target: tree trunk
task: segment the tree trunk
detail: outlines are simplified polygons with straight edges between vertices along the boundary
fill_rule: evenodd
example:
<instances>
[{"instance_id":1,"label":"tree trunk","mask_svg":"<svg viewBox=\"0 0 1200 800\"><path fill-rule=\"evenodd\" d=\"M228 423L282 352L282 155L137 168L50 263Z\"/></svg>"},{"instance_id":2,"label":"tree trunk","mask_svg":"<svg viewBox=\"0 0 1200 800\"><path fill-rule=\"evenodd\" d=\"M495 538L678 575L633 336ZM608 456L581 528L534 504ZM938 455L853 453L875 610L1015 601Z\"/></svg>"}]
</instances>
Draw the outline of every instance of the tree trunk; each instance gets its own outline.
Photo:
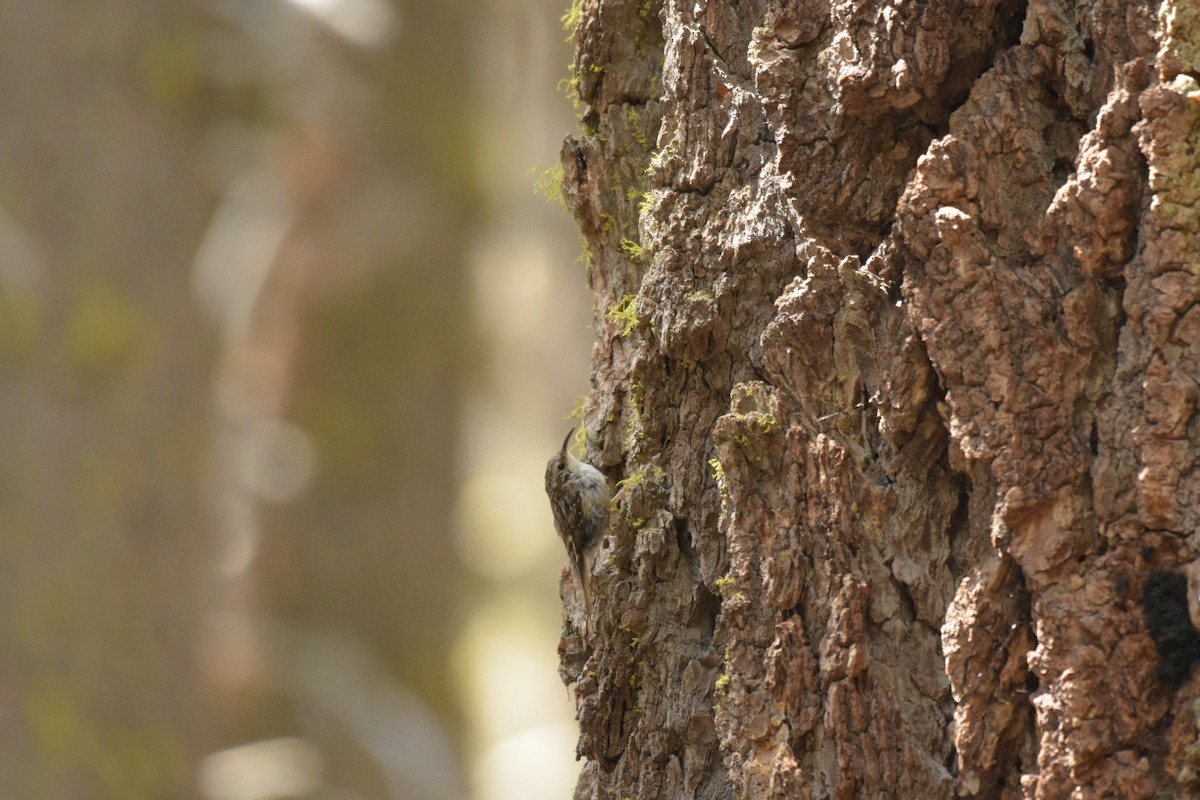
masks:
<instances>
[{"instance_id":1,"label":"tree trunk","mask_svg":"<svg viewBox=\"0 0 1200 800\"><path fill-rule=\"evenodd\" d=\"M566 193L589 246L589 278L596 295L595 387L586 409L587 455L618 486L609 539L596 564L588 635L572 598L561 648L563 679L576 685L584 765L577 798L1123 797L1175 796L1200 787L1191 666L1199 650L1181 574L1200 551L1200 474L1194 468L1200 346L1197 161L1200 28L1184 4L1137 2L872 2L760 0L729 4L587 0L579 11L575 73L584 130L563 148Z\"/></svg>"},{"instance_id":2,"label":"tree trunk","mask_svg":"<svg viewBox=\"0 0 1200 800\"><path fill-rule=\"evenodd\" d=\"M0 79L0 138L5 142L0 181L0 600L0 798L184 798L193 796L191 766L209 744L208 710L195 646L212 558L202 528L205 507L190 489L202 456L213 346L188 288L187 264L211 207L207 193L195 188L210 106L189 103L196 38L177 23L201 4L134 1L118 4L3 3L0 43L7 64Z\"/></svg>"}]
</instances>

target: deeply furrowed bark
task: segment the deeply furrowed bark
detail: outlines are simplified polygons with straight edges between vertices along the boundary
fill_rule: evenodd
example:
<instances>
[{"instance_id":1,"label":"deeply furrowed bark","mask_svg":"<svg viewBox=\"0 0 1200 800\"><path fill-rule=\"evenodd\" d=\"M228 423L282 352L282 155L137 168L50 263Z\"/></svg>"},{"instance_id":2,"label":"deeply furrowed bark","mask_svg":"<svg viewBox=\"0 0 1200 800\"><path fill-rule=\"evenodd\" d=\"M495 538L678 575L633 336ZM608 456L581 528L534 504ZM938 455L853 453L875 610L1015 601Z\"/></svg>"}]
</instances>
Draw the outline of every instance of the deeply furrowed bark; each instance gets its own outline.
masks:
<instances>
[{"instance_id":1,"label":"deeply furrowed bark","mask_svg":"<svg viewBox=\"0 0 1200 800\"><path fill-rule=\"evenodd\" d=\"M1200 779L1191 669L1194 630L1170 579L1200 555L1200 474L1191 465L1200 433L1200 257L1198 200L1200 16L1170 2L877 2L754 0L735 4L588 0L575 33L583 132L564 146L565 191L590 249L589 279L597 297L594 389L586 409L589 459L619 483L611 531L593 580L596 609L585 639L578 608L569 608L560 670L579 700L580 798L1156 797L1194 790Z\"/></svg>"}]
</instances>

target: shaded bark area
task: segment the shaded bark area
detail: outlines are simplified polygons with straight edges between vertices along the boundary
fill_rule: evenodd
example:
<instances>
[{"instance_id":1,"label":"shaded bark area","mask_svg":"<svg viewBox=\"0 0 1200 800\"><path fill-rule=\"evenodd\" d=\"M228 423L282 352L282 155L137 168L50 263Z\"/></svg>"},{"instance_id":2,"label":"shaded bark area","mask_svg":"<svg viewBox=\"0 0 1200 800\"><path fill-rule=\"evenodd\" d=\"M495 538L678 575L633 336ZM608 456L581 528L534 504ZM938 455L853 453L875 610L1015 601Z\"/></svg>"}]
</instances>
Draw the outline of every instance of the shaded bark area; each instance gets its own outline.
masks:
<instances>
[{"instance_id":1,"label":"shaded bark area","mask_svg":"<svg viewBox=\"0 0 1200 800\"><path fill-rule=\"evenodd\" d=\"M1196 167L1196 29L1185 10L1143 2L849 2L764 0L733 5L592 1L582 6L576 66L585 131L564 146L565 188L590 250L589 278L597 298L594 388L586 410L589 457L621 487L594 586L599 601L586 638L572 607L561 648L563 679L576 684L585 767L576 797L978 797L1161 796L1192 786L1197 725L1186 664L1178 694L1156 674L1160 659L1141 601L1148 574L1180 572L1197 558L1195 450L1200 347ZM1178 615L1178 605L1158 602L1152 614Z\"/></svg>"}]
</instances>

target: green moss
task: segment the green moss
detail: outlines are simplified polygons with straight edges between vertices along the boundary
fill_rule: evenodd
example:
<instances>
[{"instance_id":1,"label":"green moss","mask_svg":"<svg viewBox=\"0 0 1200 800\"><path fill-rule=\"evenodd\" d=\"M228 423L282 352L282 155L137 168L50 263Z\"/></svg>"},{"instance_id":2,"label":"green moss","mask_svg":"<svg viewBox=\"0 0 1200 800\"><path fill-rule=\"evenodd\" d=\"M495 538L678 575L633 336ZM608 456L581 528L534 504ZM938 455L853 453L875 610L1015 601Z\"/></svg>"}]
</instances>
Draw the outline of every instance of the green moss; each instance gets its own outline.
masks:
<instances>
[{"instance_id":1,"label":"green moss","mask_svg":"<svg viewBox=\"0 0 1200 800\"><path fill-rule=\"evenodd\" d=\"M594 261L594 255L589 241L585 235L581 233L579 238L580 244L580 254L576 261L589 265Z\"/></svg>"},{"instance_id":2,"label":"green moss","mask_svg":"<svg viewBox=\"0 0 1200 800\"><path fill-rule=\"evenodd\" d=\"M730 589L734 586L735 580L732 575L726 575L719 578L715 581L715 586L720 594L724 595Z\"/></svg>"},{"instance_id":3,"label":"green moss","mask_svg":"<svg viewBox=\"0 0 1200 800\"><path fill-rule=\"evenodd\" d=\"M646 465L638 469L628 477L618 482L618 488L636 488L642 486L648 481L655 483L664 483L666 476L665 470L659 466L655 465Z\"/></svg>"},{"instance_id":4,"label":"green moss","mask_svg":"<svg viewBox=\"0 0 1200 800\"><path fill-rule=\"evenodd\" d=\"M581 423L584 419L585 410L589 397L586 395L580 395L577 399L575 404L571 410L564 419L569 420L575 420Z\"/></svg>"},{"instance_id":5,"label":"green moss","mask_svg":"<svg viewBox=\"0 0 1200 800\"><path fill-rule=\"evenodd\" d=\"M708 461L712 474L717 486L722 500L729 500L729 495L725 473L723 467L718 459L714 458Z\"/></svg>"},{"instance_id":6,"label":"green moss","mask_svg":"<svg viewBox=\"0 0 1200 800\"><path fill-rule=\"evenodd\" d=\"M637 207L639 219L645 217L649 212L652 206L654 199L654 191L644 191L639 193L638 202L638 207Z\"/></svg>"},{"instance_id":7,"label":"green moss","mask_svg":"<svg viewBox=\"0 0 1200 800\"><path fill-rule=\"evenodd\" d=\"M645 438L643 427L644 405L644 388L640 379L632 378L630 384L629 396L630 412L627 419L626 436L624 446L626 452L632 451L635 444Z\"/></svg>"},{"instance_id":8,"label":"green moss","mask_svg":"<svg viewBox=\"0 0 1200 800\"><path fill-rule=\"evenodd\" d=\"M628 421L624 446L626 452L632 451L635 445L646 438L641 417L635 414L631 414Z\"/></svg>"},{"instance_id":9,"label":"green moss","mask_svg":"<svg viewBox=\"0 0 1200 800\"><path fill-rule=\"evenodd\" d=\"M627 112L627 117L631 130L631 134L636 142L644 149L648 151L653 148L643 128L641 112L637 107L630 106Z\"/></svg>"},{"instance_id":10,"label":"green moss","mask_svg":"<svg viewBox=\"0 0 1200 800\"><path fill-rule=\"evenodd\" d=\"M560 19L564 30L568 33L567 42L571 41L577 28L582 20L583 8L583 0L572 0L571 4L563 14Z\"/></svg>"},{"instance_id":11,"label":"green moss","mask_svg":"<svg viewBox=\"0 0 1200 800\"><path fill-rule=\"evenodd\" d=\"M564 174L560 164L544 168L532 168L537 175L534 185L534 192L552 203L564 209L568 208L563 190Z\"/></svg>"},{"instance_id":12,"label":"green moss","mask_svg":"<svg viewBox=\"0 0 1200 800\"><path fill-rule=\"evenodd\" d=\"M623 338L628 336L634 331L638 322L636 302L638 298L633 294L626 294L613 306L606 313L607 318L620 324L621 328L619 336Z\"/></svg>"},{"instance_id":13,"label":"green moss","mask_svg":"<svg viewBox=\"0 0 1200 800\"><path fill-rule=\"evenodd\" d=\"M644 411L644 386L642 382L639 378L632 378L630 382L630 401L636 411L640 416Z\"/></svg>"},{"instance_id":14,"label":"green moss","mask_svg":"<svg viewBox=\"0 0 1200 800\"><path fill-rule=\"evenodd\" d=\"M644 249L639 243L629 239L623 239L619 246L621 251L626 253L636 260L643 260L646 254Z\"/></svg>"},{"instance_id":15,"label":"green moss","mask_svg":"<svg viewBox=\"0 0 1200 800\"><path fill-rule=\"evenodd\" d=\"M737 433L732 436L733 440L743 448L750 443L750 432L764 435L769 434L780 429L780 422L771 414L756 411L734 416L750 430L745 433Z\"/></svg>"},{"instance_id":16,"label":"green moss","mask_svg":"<svg viewBox=\"0 0 1200 800\"><path fill-rule=\"evenodd\" d=\"M574 108L578 109L582 103L580 92L580 84L578 76L572 72L569 77L561 79L557 85L557 90L564 93ZM570 65L567 69L573 69Z\"/></svg>"},{"instance_id":17,"label":"green moss","mask_svg":"<svg viewBox=\"0 0 1200 800\"><path fill-rule=\"evenodd\" d=\"M774 396L769 387L759 382L749 382L735 386L731 394L730 411L724 419L726 424L722 425L722 435L740 447L745 458L759 468L766 469L770 462L769 455L772 435L781 430L781 423L773 413L775 407Z\"/></svg>"},{"instance_id":18,"label":"green moss","mask_svg":"<svg viewBox=\"0 0 1200 800\"><path fill-rule=\"evenodd\" d=\"M586 427L582 424L577 427L574 435L572 445L576 453L582 453L586 451L587 443L587 434Z\"/></svg>"},{"instance_id":19,"label":"green moss","mask_svg":"<svg viewBox=\"0 0 1200 800\"><path fill-rule=\"evenodd\" d=\"M587 433L584 423L586 407L588 402L588 396L584 395L579 397L571 411L564 417L565 421L575 421L574 433L570 447L577 453L581 453L586 450L587 440Z\"/></svg>"}]
</instances>

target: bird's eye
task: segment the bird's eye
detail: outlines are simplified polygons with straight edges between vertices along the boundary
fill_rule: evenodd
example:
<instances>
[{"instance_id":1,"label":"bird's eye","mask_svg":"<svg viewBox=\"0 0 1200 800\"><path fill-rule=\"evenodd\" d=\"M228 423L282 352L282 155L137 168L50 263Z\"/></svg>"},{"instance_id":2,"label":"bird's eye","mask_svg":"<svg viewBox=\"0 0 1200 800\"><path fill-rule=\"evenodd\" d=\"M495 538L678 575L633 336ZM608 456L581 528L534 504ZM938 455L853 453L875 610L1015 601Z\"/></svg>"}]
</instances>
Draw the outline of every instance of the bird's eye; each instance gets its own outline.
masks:
<instances>
[{"instance_id":1,"label":"bird's eye","mask_svg":"<svg viewBox=\"0 0 1200 800\"><path fill-rule=\"evenodd\" d=\"M560 462L561 463L557 464L556 468L559 472L563 470L565 466L564 464Z\"/></svg>"}]
</instances>

